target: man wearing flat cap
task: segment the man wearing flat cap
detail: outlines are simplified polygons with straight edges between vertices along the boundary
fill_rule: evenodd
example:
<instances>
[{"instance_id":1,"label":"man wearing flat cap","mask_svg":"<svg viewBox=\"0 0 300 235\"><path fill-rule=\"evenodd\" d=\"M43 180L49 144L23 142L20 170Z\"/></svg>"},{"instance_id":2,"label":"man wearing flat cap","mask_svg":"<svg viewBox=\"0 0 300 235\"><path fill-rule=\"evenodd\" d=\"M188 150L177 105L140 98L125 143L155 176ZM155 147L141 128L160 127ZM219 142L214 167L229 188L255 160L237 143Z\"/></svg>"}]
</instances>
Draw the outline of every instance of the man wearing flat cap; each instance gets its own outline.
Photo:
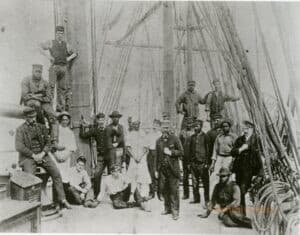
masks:
<instances>
[{"instance_id":1,"label":"man wearing flat cap","mask_svg":"<svg viewBox=\"0 0 300 235\"><path fill-rule=\"evenodd\" d=\"M51 129L51 133L52 141L55 141L57 138L57 123L54 111L52 107L52 98L49 83L45 80L42 77L43 66L39 64L32 64L32 75L26 77L22 80L21 87L21 103L27 106L35 108L38 113L44 112L49 122Z\"/></svg>"},{"instance_id":2,"label":"man wearing flat cap","mask_svg":"<svg viewBox=\"0 0 300 235\"><path fill-rule=\"evenodd\" d=\"M57 111L61 112L62 111L69 111L70 107L71 97L71 91L70 76L68 68L69 63L75 58L76 58L77 54L72 51L70 47L65 40L65 31L63 26L56 26L55 31L55 40L45 42L40 44L42 50L48 50L50 54L50 59L51 65L49 69L49 79L51 90L51 94L54 98L54 93L55 85L57 88ZM43 55L45 53L42 51Z\"/></svg>"},{"instance_id":3,"label":"man wearing flat cap","mask_svg":"<svg viewBox=\"0 0 300 235\"><path fill-rule=\"evenodd\" d=\"M202 218L207 218L216 205L219 204L220 208L220 212L218 217L226 226L231 227L239 227L252 228L251 220L240 213L240 189L238 185L234 182L230 181L230 177L231 173L228 168L224 168L222 167L219 171L217 175L219 176L219 182L214 188L212 198L208 206L207 211L203 214L197 215Z\"/></svg>"},{"instance_id":4,"label":"man wearing flat cap","mask_svg":"<svg viewBox=\"0 0 300 235\"><path fill-rule=\"evenodd\" d=\"M49 139L48 131L45 126L36 122L36 111L31 108L27 108L24 110L24 114L26 121L22 125L18 127L16 131L15 146L16 149L19 153L19 164L23 169L26 172L30 173L34 175L36 171L37 166L43 167L52 179L54 188L57 194L56 202L63 206L67 208L71 208L66 200L61 176L59 171L56 165L48 154L51 148L50 137Z\"/></svg>"},{"instance_id":5,"label":"man wearing flat cap","mask_svg":"<svg viewBox=\"0 0 300 235\"><path fill-rule=\"evenodd\" d=\"M109 172L111 165L110 159L108 154L106 154L105 143L105 114L103 113L98 113L95 117L94 121L94 125L88 125L88 126L82 121L81 120L80 127L80 131L79 136L83 139L87 139L94 138L96 142L97 154L97 160L96 165L93 185L95 197L99 194L100 190L101 181L102 175L106 167L108 171Z\"/></svg>"},{"instance_id":6,"label":"man wearing flat cap","mask_svg":"<svg viewBox=\"0 0 300 235\"><path fill-rule=\"evenodd\" d=\"M260 155L261 144L259 139L254 130L254 124L248 120L244 120L242 126L243 134L237 138L231 151L232 155L234 159L232 171L236 174L236 181L239 186L241 190L241 204L244 209L245 207L245 195L251 186L252 179L254 176L258 176L263 177L263 170L262 163Z\"/></svg>"},{"instance_id":7,"label":"man wearing flat cap","mask_svg":"<svg viewBox=\"0 0 300 235\"><path fill-rule=\"evenodd\" d=\"M213 150L212 161L211 165L209 169L209 170L211 174L210 181L210 186L212 190L218 180L216 174L219 170L221 167L230 168L232 167L233 158L231 152L232 149L237 138L237 135L231 131L232 121L228 119L221 121L220 125L222 129L222 133L218 135L215 141Z\"/></svg>"},{"instance_id":8,"label":"man wearing flat cap","mask_svg":"<svg viewBox=\"0 0 300 235\"><path fill-rule=\"evenodd\" d=\"M198 118L199 114L199 104L205 104L205 102L203 98L195 91L195 85L196 85L195 81L188 81L187 84L187 89L184 93L180 95L176 101L175 105L176 107L177 113L180 113L184 115L181 128L183 130L185 130L187 126L187 119L190 118Z\"/></svg>"},{"instance_id":9,"label":"man wearing flat cap","mask_svg":"<svg viewBox=\"0 0 300 235\"><path fill-rule=\"evenodd\" d=\"M164 210L163 215L172 214L172 218L176 221L179 217L179 192L180 170L179 160L183 154L183 148L180 141L178 137L170 133L170 126L171 124L169 119L164 119L161 124L162 132L162 136L157 140L156 145L156 154L157 158L156 171L156 175L158 178L159 186L159 190L162 194L164 199Z\"/></svg>"},{"instance_id":10,"label":"man wearing flat cap","mask_svg":"<svg viewBox=\"0 0 300 235\"><path fill-rule=\"evenodd\" d=\"M215 118L216 119L218 119L223 118L224 104L227 102L234 102L239 100L240 98L228 94L224 94L222 91L221 84L219 80L213 80L214 90L208 93L205 97L206 102L205 109L208 115L211 122L211 127L213 128Z\"/></svg>"},{"instance_id":11,"label":"man wearing flat cap","mask_svg":"<svg viewBox=\"0 0 300 235\"><path fill-rule=\"evenodd\" d=\"M123 164L123 166L124 170L126 167L126 153L125 149L126 145L125 146L124 130L123 126L119 123L119 119L123 116L117 111L113 111L109 116L112 120L112 121L105 129L105 147L107 156L110 162L112 162L117 165L121 168Z\"/></svg>"}]
</instances>

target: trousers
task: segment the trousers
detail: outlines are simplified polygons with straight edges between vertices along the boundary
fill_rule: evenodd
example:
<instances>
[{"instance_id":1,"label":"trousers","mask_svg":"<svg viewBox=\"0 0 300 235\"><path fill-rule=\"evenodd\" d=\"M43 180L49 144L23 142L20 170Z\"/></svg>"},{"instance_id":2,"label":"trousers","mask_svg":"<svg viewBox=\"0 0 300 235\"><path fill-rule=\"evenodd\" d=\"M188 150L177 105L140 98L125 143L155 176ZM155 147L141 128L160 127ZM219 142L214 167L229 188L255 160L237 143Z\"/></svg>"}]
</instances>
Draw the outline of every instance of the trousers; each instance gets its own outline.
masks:
<instances>
[{"instance_id":1,"label":"trousers","mask_svg":"<svg viewBox=\"0 0 300 235\"><path fill-rule=\"evenodd\" d=\"M57 202L60 202L66 199L61 176L59 171L56 165L51 158L47 155L43 158L43 162L39 164L36 163L33 159L29 158L23 160L20 164L24 171L30 173L34 175L36 171L37 166L39 166L45 169L52 179L53 183L54 190L56 191L57 197Z\"/></svg>"},{"instance_id":2,"label":"trousers","mask_svg":"<svg viewBox=\"0 0 300 235\"><path fill-rule=\"evenodd\" d=\"M70 77L67 65L51 65L49 69L49 82L50 84L52 97L54 97L54 95L55 85L57 88L57 102L56 110L59 111L69 111L70 109L71 103L70 105L71 99L71 90Z\"/></svg>"},{"instance_id":3,"label":"trousers","mask_svg":"<svg viewBox=\"0 0 300 235\"><path fill-rule=\"evenodd\" d=\"M224 224L229 227L239 227L252 228L251 219L247 217L240 213L240 208L234 208L226 212L225 213L223 217L221 219Z\"/></svg>"},{"instance_id":4,"label":"trousers","mask_svg":"<svg viewBox=\"0 0 300 235\"><path fill-rule=\"evenodd\" d=\"M179 179L176 177L168 166L162 166L159 173L159 187L164 199L164 203L165 211L171 212L174 215L178 215L179 213Z\"/></svg>"},{"instance_id":5,"label":"trousers","mask_svg":"<svg viewBox=\"0 0 300 235\"><path fill-rule=\"evenodd\" d=\"M93 200L94 198L94 196L93 189L90 189L85 195L84 199L81 198L81 192L76 189L75 187L68 184L64 184L64 186L66 194L66 198L67 200L70 204L81 205L85 202L89 200Z\"/></svg>"},{"instance_id":6,"label":"trousers","mask_svg":"<svg viewBox=\"0 0 300 235\"><path fill-rule=\"evenodd\" d=\"M94 195L96 199L99 193L100 193L101 187L101 182L103 173L106 167L108 171L109 174L110 172L111 164L110 160L103 157L103 158L100 159L102 160L98 160L95 171L94 180L93 188L94 190Z\"/></svg>"},{"instance_id":7,"label":"trousers","mask_svg":"<svg viewBox=\"0 0 300 235\"><path fill-rule=\"evenodd\" d=\"M201 179L204 189L204 195L205 203L207 204L209 201L209 176L208 169L205 163L193 162L192 161L191 167L193 187L194 201L199 201L200 203L199 184L199 180Z\"/></svg>"}]
</instances>

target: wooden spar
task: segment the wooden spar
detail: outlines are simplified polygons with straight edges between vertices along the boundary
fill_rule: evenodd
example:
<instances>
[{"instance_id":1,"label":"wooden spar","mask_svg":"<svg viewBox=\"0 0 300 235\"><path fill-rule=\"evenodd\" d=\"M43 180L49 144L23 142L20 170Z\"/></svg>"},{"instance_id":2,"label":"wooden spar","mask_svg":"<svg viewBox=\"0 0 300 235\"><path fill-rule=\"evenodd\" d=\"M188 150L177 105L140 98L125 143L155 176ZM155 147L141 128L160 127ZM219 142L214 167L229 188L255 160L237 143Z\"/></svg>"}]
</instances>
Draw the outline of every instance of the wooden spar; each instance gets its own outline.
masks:
<instances>
[{"instance_id":1,"label":"wooden spar","mask_svg":"<svg viewBox=\"0 0 300 235\"><path fill-rule=\"evenodd\" d=\"M191 4L188 0L187 5L187 18L186 22L187 38L187 63L186 77L187 81L189 81L193 80L193 69L192 44L192 30L190 29L192 25L191 12Z\"/></svg>"},{"instance_id":2,"label":"wooden spar","mask_svg":"<svg viewBox=\"0 0 300 235\"><path fill-rule=\"evenodd\" d=\"M90 8L90 2L83 0L64 0L66 12L67 26L67 41L76 52L80 55L75 59L71 68L71 76L72 100L71 113L74 127L78 127L78 123L82 114L85 119L91 122L91 116L93 108L92 100L91 96L92 92L92 67L91 69L92 61L91 35ZM77 139L78 147L83 155L87 158L86 168L89 174L91 174L93 165L93 159L94 153L89 141L86 141L79 138L79 128L74 128L73 130Z\"/></svg>"},{"instance_id":3,"label":"wooden spar","mask_svg":"<svg viewBox=\"0 0 300 235\"><path fill-rule=\"evenodd\" d=\"M174 81L173 62L173 14L171 4L172 3L167 1L163 3L163 28L162 26L163 34L163 41L164 45L163 52L163 86L164 102L163 111L169 115L171 119L172 124L175 124L176 119L175 118L175 109L174 105L175 99Z\"/></svg>"}]
</instances>

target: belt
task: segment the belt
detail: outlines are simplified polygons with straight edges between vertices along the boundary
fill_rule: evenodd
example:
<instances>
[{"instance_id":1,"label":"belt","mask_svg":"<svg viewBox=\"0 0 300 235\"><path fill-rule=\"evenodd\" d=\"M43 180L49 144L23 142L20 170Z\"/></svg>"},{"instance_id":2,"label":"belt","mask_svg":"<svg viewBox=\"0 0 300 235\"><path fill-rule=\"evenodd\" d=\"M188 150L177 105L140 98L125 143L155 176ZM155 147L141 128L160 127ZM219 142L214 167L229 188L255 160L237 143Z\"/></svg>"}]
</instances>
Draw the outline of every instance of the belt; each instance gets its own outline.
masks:
<instances>
[{"instance_id":1,"label":"belt","mask_svg":"<svg viewBox=\"0 0 300 235\"><path fill-rule=\"evenodd\" d=\"M224 157L230 157L232 155L230 154L226 154L228 155L224 154L218 154L219 156Z\"/></svg>"}]
</instances>

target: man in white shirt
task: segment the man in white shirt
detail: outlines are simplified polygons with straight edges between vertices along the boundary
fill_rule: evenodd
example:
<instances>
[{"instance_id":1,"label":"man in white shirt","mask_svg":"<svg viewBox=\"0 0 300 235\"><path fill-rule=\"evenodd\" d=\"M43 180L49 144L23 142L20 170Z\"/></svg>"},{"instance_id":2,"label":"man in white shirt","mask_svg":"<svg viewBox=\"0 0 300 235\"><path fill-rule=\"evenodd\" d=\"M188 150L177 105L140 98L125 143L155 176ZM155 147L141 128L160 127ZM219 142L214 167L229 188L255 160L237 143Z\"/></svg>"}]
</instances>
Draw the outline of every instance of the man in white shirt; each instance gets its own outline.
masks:
<instances>
[{"instance_id":1,"label":"man in white shirt","mask_svg":"<svg viewBox=\"0 0 300 235\"><path fill-rule=\"evenodd\" d=\"M85 207L89 207L93 208L96 207L100 203L96 201L95 202L90 178L87 173L85 169L86 160L85 157L81 156L77 159L77 163L76 166L71 168L69 172L69 186L66 193L67 195L67 199L73 204L82 205L82 203Z\"/></svg>"}]
</instances>

